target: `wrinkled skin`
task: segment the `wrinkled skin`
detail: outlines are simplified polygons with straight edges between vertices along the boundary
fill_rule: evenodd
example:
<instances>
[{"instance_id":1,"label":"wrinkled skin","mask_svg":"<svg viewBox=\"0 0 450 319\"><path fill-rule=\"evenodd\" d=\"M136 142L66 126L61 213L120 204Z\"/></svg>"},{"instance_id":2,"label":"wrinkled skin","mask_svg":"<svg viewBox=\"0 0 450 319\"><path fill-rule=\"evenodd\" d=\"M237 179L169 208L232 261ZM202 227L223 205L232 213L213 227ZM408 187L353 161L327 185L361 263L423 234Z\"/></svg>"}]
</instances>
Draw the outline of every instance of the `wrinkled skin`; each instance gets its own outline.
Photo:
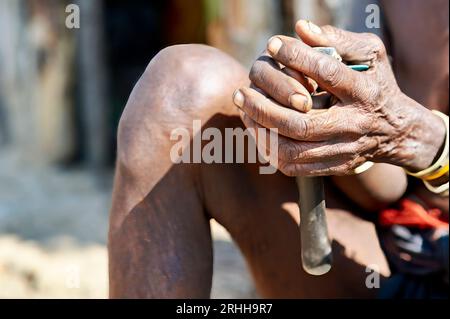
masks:
<instances>
[{"instance_id":1,"label":"wrinkled skin","mask_svg":"<svg viewBox=\"0 0 450 319\"><path fill-rule=\"evenodd\" d=\"M375 34L357 34L326 26L321 28L303 20L297 23L296 29L302 40L281 36L273 37L269 42L267 50L277 63L264 56L253 67L249 75L253 85L263 91L245 87L237 91L234 96L234 102L243 112L243 121L247 127L276 127L281 135L278 161L280 170L287 175L292 176L304 175L308 176L349 174L358 166L367 160L394 164L415 171L422 170L430 165L443 144L445 136L445 126L441 119L434 115L425 108L402 93L392 72L384 44ZM312 99L300 90L301 82L285 81L286 75L279 66L278 63L307 76L318 83L320 87L333 94L339 102L324 110L313 110L307 113L298 112L292 104L293 93L301 92L304 102L300 104L300 111L309 111L312 106ZM310 46L335 47L344 60L352 64L366 64L371 68L367 71L360 73L350 69L342 63L331 57L313 50Z\"/></svg>"},{"instance_id":2,"label":"wrinkled skin","mask_svg":"<svg viewBox=\"0 0 450 319\"><path fill-rule=\"evenodd\" d=\"M191 129L193 119L202 119L203 128L216 127L223 131L227 127L243 127L239 109L232 103L232 94L238 88L250 85L247 71L230 57L212 48L196 45L168 47L153 59L131 95L120 123L118 139L118 155L110 223L109 246L110 296L114 298L208 298L211 287L213 257L209 221L212 217L228 230L245 257L260 296L278 298L374 297L378 291L365 287L366 265L377 264L383 277L389 272L372 223L360 217L394 202L403 195L407 182L402 169L388 164L377 164L366 173L356 176L337 176L326 179L328 231L333 240L334 265L329 274L319 277L308 276L300 267L299 213L296 202L298 198L295 180L279 172L272 175L260 175L256 164L188 164L174 165L168 156L173 143L169 138L172 129L180 127ZM449 8L447 1L436 1L437 8L427 1L386 1L389 24L392 30L391 46L394 54L394 68L401 89L424 106L448 112L448 17L435 14ZM285 70L285 74L296 79L296 88L305 96L315 85L293 70ZM273 96L282 105L291 104L303 112L300 100L286 98L288 94ZM440 200L425 192L422 197L434 206L448 207L448 200ZM390 7L399 4L409 8L408 15L390 14ZM431 16L428 28L421 28L417 21ZM412 45L415 51L404 49ZM417 193L424 191L417 185Z\"/></svg>"}]
</instances>

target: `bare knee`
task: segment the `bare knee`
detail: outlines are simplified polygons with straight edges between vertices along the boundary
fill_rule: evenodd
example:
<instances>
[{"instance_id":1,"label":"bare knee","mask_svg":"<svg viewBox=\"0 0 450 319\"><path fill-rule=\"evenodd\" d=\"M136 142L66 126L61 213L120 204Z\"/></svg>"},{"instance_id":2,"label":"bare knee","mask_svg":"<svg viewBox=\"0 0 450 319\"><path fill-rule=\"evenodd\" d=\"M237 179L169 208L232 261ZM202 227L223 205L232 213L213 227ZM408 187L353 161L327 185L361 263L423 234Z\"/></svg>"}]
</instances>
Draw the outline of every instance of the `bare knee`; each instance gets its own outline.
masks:
<instances>
[{"instance_id":1,"label":"bare knee","mask_svg":"<svg viewBox=\"0 0 450 319\"><path fill-rule=\"evenodd\" d=\"M237 110L232 102L232 93L238 87L244 85L247 81L247 73L241 65L229 56L214 48L202 45L179 45L166 48L157 54L152 60L132 92L119 124L118 137L118 167L129 175L137 175L135 179L144 180L147 186L149 177L143 176L145 171L148 176L153 169L163 171L171 165L169 158L170 146L174 143L170 141L171 132L176 128L192 128L192 120L197 119L204 123L216 113L237 114Z\"/></svg>"},{"instance_id":2,"label":"bare knee","mask_svg":"<svg viewBox=\"0 0 450 319\"><path fill-rule=\"evenodd\" d=\"M167 122L169 118L178 123L189 117L201 118L216 112L235 112L235 108L232 103L232 94L235 89L247 82L247 72L237 61L217 49L203 45L189 44L191 45L178 45L165 48L154 57L133 90L121 119L121 125L131 121L134 127L136 119L144 119L150 121L164 118Z\"/></svg>"},{"instance_id":3,"label":"bare knee","mask_svg":"<svg viewBox=\"0 0 450 319\"><path fill-rule=\"evenodd\" d=\"M226 54L212 47L195 44L169 46L158 53L149 64L141 80L145 88L152 91L152 95L156 98L164 98L170 101L169 105L160 106L167 108L176 108L177 112L181 111L190 113L209 108L211 109L214 102L223 104L224 100L231 102L232 92L241 84L246 82L247 72L238 62Z\"/></svg>"}]
</instances>

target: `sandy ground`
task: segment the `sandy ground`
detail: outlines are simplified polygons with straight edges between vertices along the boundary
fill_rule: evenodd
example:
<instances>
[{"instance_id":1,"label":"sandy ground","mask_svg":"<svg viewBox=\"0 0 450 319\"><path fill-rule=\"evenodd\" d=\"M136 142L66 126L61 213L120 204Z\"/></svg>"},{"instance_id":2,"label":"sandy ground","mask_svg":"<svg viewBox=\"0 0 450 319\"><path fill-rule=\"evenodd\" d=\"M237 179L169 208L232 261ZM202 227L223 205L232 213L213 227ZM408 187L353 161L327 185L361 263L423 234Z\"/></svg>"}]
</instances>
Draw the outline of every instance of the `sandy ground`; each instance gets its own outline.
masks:
<instances>
[{"instance_id":1,"label":"sandy ground","mask_svg":"<svg viewBox=\"0 0 450 319\"><path fill-rule=\"evenodd\" d=\"M107 253L105 245L97 244L81 246L69 241L62 240L58 248L50 248L34 240L23 240L13 235L2 235L0 239L0 298L106 298L108 289L107 270ZM212 298L250 298L257 297L243 260L236 248L227 238L227 234L222 234L221 226L213 225L215 235L214 250L214 270L212 294Z\"/></svg>"},{"instance_id":2,"label":"sandy ground","mask_svg":"<svg viewBox=\"0 0 450 319\"><path fill-rule=\"evenodd\" d=\"M101 183L85 170L64 170L39 167L21 161L11 152L1 152L0 157L0 298L106 298L108 289L106 240L108 211L110 203L111 176L102 178ZM214 269L212 298L249 298L256 297L256 293L242 257L224 228L212 221L212 231L214 242Z\"/></svg>"}]
</instances>

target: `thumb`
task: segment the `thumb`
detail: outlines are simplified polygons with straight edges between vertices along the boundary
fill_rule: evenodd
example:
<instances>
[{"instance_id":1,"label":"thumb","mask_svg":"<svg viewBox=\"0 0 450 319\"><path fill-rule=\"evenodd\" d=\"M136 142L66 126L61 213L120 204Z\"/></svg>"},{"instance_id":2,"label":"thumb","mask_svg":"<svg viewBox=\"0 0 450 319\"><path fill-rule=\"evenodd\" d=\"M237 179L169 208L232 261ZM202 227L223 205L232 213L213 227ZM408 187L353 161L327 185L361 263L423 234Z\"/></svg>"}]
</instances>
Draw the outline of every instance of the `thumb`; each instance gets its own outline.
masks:
<instances>
[{"instance_id":1,"label":"thumb","mask_svg":"<svg viewBox=\"0 0 450 319\"><path fill-rule=\"evenodd\" d=\"M296 24L295 29L302 41L312 47L334 47L344 60L356 64L366 64L371 65L381 54L385 53L384 45L381 40L376 35L368 33L356 33L347 31L327 25L327 26L320 27L307 20L299 20Z\"/></svg>"}]
</instances>

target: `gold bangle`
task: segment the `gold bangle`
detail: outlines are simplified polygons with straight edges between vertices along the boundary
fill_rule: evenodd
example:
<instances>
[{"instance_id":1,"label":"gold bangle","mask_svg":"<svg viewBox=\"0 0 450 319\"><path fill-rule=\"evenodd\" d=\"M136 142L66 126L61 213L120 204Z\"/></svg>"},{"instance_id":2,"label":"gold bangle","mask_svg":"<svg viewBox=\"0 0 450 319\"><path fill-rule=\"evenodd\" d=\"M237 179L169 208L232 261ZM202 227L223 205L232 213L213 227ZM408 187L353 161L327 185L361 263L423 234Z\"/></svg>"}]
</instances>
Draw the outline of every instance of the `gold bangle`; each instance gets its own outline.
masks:
<instances>
[{"instance_id":1,"label":"gold bangle","mask_svg":"<svg viewBox=\"0 0 450 319\"><path fill-rule=\"evenodd\" d=\"M449 120L448 116L438 111L434 110L432 112L436 115L440 117L444 122L445 127L446 131L446 137L444 143L444 149L441 155L437 161L429 167L419 172L414 173L409 171L405 169L406 173L411 176L422 179L426 178L431 175L434 174L443 169L444 166L448 163L449 153Z\"/></svg>"}]
</instances>

